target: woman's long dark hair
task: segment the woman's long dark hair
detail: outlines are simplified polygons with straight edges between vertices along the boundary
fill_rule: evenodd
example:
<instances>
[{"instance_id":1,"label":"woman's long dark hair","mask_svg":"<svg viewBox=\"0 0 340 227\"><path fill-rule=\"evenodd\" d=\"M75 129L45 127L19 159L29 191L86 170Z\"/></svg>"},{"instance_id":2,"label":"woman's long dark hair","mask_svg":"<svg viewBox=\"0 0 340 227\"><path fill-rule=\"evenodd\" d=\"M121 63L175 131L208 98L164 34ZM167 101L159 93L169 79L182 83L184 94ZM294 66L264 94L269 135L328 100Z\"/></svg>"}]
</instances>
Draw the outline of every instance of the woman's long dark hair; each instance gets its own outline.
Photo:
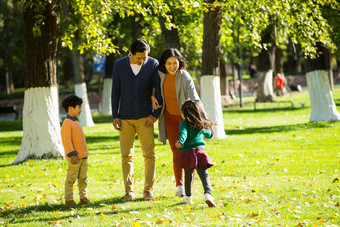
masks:
<instances>
[{"instance_id":1,"label":"woman's long dark hair","mask_svg":"<svg viewBox=\"0 0 340 227\"><path fill-rule=\"evenodd\" d=\"M185 69L187 65L184 60L182 55L181 55L180 51L175 48L168 48L170 49L166 49L162 54L159 60L159 68L158 68L161 72L166 73L167 73L167 71L165 67L166 60L171 57L175 57L178 59L179 63L179 69Z\"/></svg>"},{"instance_id":2,"label":"woman's long dark hair","mask_svg":"<svg viewBox=\"0 0 340 227\"><path fill-rule=\"evenodd\" d=\"M207 119L204 112L199 103L189 100L183 104L183 105L181 110L183 114L185 119L190 127L191 127L197 130L197 131L201 131L202 129L207 128L211 129L211 128L214 123Z\"/></svg>"}]
</instances>

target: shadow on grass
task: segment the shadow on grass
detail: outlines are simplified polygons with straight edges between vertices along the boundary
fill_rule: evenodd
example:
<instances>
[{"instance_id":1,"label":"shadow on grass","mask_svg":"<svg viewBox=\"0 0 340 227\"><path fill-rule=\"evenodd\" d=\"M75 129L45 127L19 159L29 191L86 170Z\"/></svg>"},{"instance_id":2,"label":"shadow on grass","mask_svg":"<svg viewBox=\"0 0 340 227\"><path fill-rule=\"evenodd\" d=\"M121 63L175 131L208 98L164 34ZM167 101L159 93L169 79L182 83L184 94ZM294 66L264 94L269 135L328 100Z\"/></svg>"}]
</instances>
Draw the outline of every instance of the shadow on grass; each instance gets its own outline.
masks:
<instances>
[{"instance_id":1,"label":"shadow on grass","mask_svg":"<svg viewBox=\"0 0 340 227\"><path fill-rule=\"evenodd\" d=\"M0 140L1 146L13 146L13 144L20 145L22 137L16 136L17 137L12 136L14 137L0 137ZM1 156L1 152L0 154Z\"/></svg>"},{"instance_id":2,"label":"shadow on grass","mask_svg":"<svg viewBox=\"0 0 340 227\"><path fill-rule=\"evenodd\" d=\"M16 120L8 121L0 121L0 132L11 131L22 131L22 120L20 119Z\"/></svg>"},{"instance_id":3,"label":"shadow on grass","mask_svg":"<svg viewBox=\"0 0 340 227\"><path fill-rule=\"evenodd\" d=\"M155 200L151 201L146 201L142 198L138 198L132 201L128 202L124 202L121 197L114 197L110 199L99 200L89 205L82 205L78 204L74 206L68 206L64 204L48 204L33 206L28 206L24 209L20 209L19 214L29 214L26 217L18 217L10 219L8 224L21 224L28 223L34 221L43 222L47 222L60 220L64 220L72 224L72 219L75 219L79 217L84 217L88 215L80 210L76 209L90 209L94 211L98 215L104 215L108 216L134 212L142 212L148 210L152 207L156 205ZM150 206L137 207L137 205L130 209L112 209L113 205L128 203L138 203L141 202L146 202L150 204ZM31 212L51 212L49 217L39 218L35 217L33 221L29 215ZM52 212L68 212L74 210L72 211L76 211L74 215L64 215L60 217L53 217L54 215ZM185 203L181 202L174 202L176 203L166 206L169 207L174 207ZM96 209L105 207L108 206L111 210L109 212L107 208L102 213L100 210L96 211ZM5 219L7 215L11 215L11 212L3 212L2 214ZM162 199L167 197L161 197Z\"/></svg>"},{"instance_id":4,"label":"shadow on grass","mask_svg":"<svg viewBox=\"0 0 340 227\"><path fill-rule=\"evenodd\" d=\"M264 108L258 107L258 109L224 109L223 112L228 113L268 113L277 112L288 111L292 112L300 110L305 108L307 107L301 108L291 108L285 107L279 108L281 107L269 108ZM269 106L269 103L268 104Z\"/></svg>"},{"instance_id":5,"label":"shadow on grass","mask_svg":"<svg viewBox=\"0 0 340 227\"><path fill-rule=\"evenodd\" d=\"M229 135L240 135L245 134L266 133L271 133L284 132L300 130L314 128L327 128L331 127L332 122L317 122L313 123L298 124L292 125L282 125L278 126L262 127L249 128L241 129L235 129L225 130L226 134Z\"/></svg>"}]
</instances>

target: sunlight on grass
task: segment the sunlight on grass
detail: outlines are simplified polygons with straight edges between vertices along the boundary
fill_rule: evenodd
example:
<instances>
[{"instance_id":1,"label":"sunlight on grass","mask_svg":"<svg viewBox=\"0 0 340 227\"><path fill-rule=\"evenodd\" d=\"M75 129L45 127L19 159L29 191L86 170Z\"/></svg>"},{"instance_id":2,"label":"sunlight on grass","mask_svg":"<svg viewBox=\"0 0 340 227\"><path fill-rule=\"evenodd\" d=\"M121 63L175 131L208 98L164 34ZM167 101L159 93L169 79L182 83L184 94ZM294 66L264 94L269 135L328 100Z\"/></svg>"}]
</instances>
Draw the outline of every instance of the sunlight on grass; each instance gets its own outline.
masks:
<instances>
[{"instance_id":1,"label":"sunlight on grass","mask_svg":"<svg viewBox=\"0 0 340 227\"><path fill-rule=\"evenodd\" d=\"M166 226L209 226L213 225L246 226L254 225L263 226L338 226L340 222L339 212L340 200L339 170L340 166L340 122L329 122L309 123L310 106L307 93L295 93L290 97L282 97L295 103L306 102L304 108L298 105L294 108L281 106L263 107L255 111L250 107L225 109L223 115L227 138L223 140L207 140L206 150L216 165L209 169L213 192L217 205L215 209L209 209L203 199L203 190L200 180L196 177L193 192L194 205L186 206L181 199L173 199L176 190L172 167L172 154L168 145L164 146L156 140L159 129L155 128L156 154L156 180L154 188L155 201L144 201L142 194L144 179L144 164L138 139L135 145L135 186L136 200L124 203L121 199L124 194L118 133L113 129L111 116L94 113L95 127L84 129L90 153L88 176L88 196L93 204L88 206L77 205L74 209L63 205L64 185L67 165L65 160L60 159L42 160L30 160L18 165L11 165L19 150L22 136L21 120L0 122L0 191L0 226L7 226L13 224L20 226L151 226L159 225ZM334 92L334 99L340 100L340 88ZM79 202L77 189L75 185L75 200Z\"/></svg>"}]
</instances>

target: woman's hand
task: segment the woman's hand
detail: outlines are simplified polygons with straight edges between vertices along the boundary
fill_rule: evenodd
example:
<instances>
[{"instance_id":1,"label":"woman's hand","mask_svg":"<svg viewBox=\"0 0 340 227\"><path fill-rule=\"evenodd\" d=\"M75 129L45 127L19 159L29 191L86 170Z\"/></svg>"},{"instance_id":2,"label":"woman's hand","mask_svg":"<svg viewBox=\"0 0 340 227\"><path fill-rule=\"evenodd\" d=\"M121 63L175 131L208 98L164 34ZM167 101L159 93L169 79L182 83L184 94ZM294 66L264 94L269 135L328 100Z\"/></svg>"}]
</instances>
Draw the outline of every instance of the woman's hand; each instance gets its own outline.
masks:
<instances>
[{"instance_id":1,"label":"woman's hand","mask_svg":"<svg viewBox=\"0 0 340 227\"><path fill-rule=\"evenodd\" d=\"M155 96L155 94L152 94L151 96L152 106L154 110L161 108L161 105L159 105L158 101Z\"/></svg>"},{"instance_id":2,"label":"woman's hand","mask_svg":"<svg viewBox=\"0 0 340 227\"><path fill-rule=\"evenodd\" d=\"M177 148L181 148L183 146L181 142L180 141L176 141L175 144L176 149Z\"/></svg>"}]
</instances>

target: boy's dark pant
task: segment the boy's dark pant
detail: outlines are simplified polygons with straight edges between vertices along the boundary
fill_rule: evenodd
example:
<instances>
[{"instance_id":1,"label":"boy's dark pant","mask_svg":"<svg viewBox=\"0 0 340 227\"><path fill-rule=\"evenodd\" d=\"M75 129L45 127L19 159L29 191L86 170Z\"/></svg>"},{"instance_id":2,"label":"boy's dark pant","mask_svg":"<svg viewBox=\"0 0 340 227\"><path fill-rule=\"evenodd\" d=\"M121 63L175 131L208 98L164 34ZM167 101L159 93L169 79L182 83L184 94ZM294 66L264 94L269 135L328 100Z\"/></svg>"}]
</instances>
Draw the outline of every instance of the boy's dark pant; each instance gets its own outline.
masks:
<instances>
[{"instance_id":1,"label":"boy's dark pant","mask_svg":"<svg viewBox=\"0 0 340 227\"><path fill-rule=\"evenodd\" d=\"M197 172L200 178L203 185L204 190L204 194L212 194L211 189L210 181L209 178L209 174L207 170L207 166L203 166L205 167L199 168L198 167ZM186 196L192 196L192 187L193 173L194 169L184 169L185 175L185 190Z\"/></svg>"}]
</instances>

